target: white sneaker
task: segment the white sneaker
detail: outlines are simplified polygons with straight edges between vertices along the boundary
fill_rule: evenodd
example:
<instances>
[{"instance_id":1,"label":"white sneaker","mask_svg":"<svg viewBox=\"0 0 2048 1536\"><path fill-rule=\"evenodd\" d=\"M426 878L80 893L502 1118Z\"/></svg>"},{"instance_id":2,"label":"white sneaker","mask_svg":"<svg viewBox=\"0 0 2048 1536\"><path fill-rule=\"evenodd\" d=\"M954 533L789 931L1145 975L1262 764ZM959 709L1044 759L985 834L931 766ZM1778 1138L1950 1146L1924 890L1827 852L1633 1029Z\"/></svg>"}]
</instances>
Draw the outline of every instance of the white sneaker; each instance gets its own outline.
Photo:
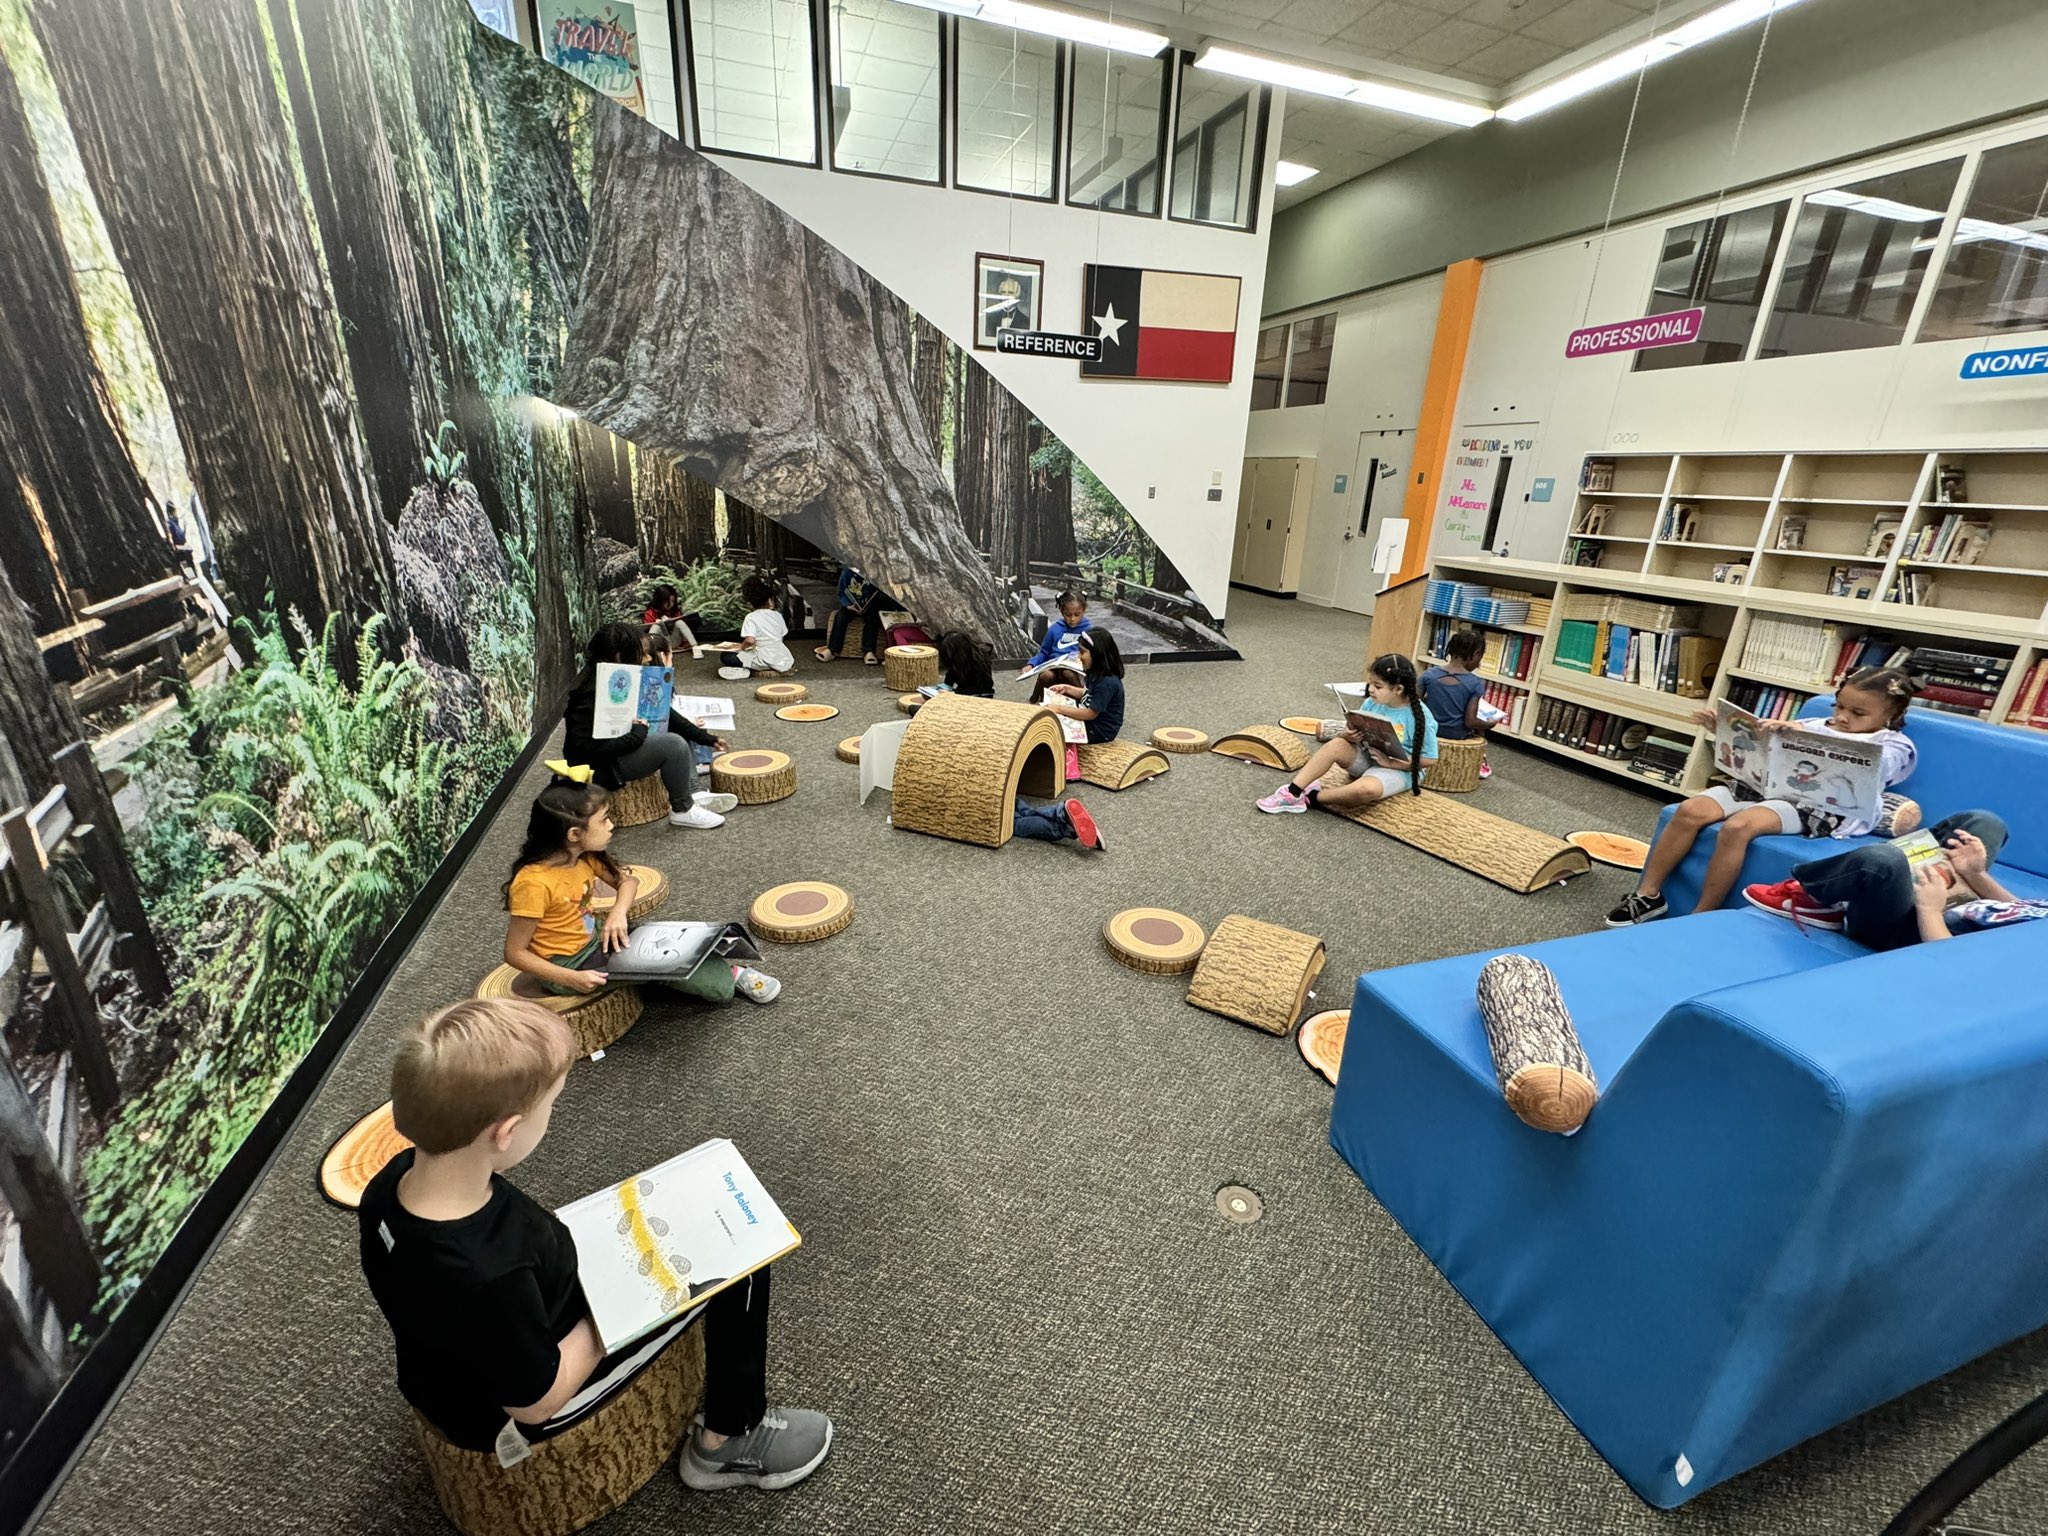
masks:
<instances>
[{"instance_id":1,"label":"white sneaker","mask_svg":"<svg viewBox=\"0 0 2048 1536\"><path fill-rule=\"evenodd\" d=\"M693 804L706 811L722 815L733 811L738 803L737 797L729 793L706 791L698 791L693 794Z\"/></svg>"},{"instance_id":2,"label":"white sneaker","mask_svg":"<svg viewBox=\"0 0 2048 1536\"><path fill-rule=\"evenodd\" d=\"M716 674L722 679L732 681L743 681L750 675L747 668L734 666L721 666Z\"/></svg>"},{"instance_id":3,"label":"white sneaker","mask_svg":"<svg viewBox=\"0 0 2048 1536\"><path fill-rule=\"evenodd\" d=\"M779 995L783 985L779 980L751 967L742 967L735 971L735 986L737 992L756 1004L767 1004L773 1002Z\"/></svg>"},{"instance_id":4,"label":"white sneaker","mask_svg":"<svg viewBox=\"0 0 2048 1536\"><path fill-rule=\"evenodd\" d=\"M724 825L724 817L700 805L694 805L686 811L672 811L668 818L670 826L698 829L712 829Z\"/></svg>"}]
</instances>

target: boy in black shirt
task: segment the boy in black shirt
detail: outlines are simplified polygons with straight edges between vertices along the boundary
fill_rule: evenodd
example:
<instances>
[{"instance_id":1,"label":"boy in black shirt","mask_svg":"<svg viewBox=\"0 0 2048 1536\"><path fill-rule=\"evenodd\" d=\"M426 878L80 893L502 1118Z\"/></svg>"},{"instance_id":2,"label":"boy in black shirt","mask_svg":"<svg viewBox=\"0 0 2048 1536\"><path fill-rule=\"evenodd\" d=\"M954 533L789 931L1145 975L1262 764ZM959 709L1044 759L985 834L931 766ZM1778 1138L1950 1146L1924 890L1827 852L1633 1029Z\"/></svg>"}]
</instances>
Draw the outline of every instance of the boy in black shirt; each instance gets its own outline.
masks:
<instances>
[{"instance_id":1,"label":"boy in black shirt","mask_svg":"<svg viewBox=\"0 0 2048 1536\"><path fill-rule=\"evenodd\" d=\"M642 1343L607 1359L578 1283L576 1251L567 1227L499 1176L527 1156L541 1140L577 1049L566 1025L546 1008L519 1000L471 1000L424 1019L401 1043L392 1078L393 1123L416 1146L395 1158L368 1186L359 1209L361 1261L372 1291L394 1334L400 1392L453 1444L516 1464L529 1444L565 1429L630 1378L658 1349ZM764 1268L715 1296L660 1338L664 1342L701 1313L706 1354L704 1409L680 1456L679 1475L692 1488L787 1487L809 1475L828 1455L833 1425L822 1412L766 1406L765 1369L769 1271Z\"/></svg>"}]
</instances>

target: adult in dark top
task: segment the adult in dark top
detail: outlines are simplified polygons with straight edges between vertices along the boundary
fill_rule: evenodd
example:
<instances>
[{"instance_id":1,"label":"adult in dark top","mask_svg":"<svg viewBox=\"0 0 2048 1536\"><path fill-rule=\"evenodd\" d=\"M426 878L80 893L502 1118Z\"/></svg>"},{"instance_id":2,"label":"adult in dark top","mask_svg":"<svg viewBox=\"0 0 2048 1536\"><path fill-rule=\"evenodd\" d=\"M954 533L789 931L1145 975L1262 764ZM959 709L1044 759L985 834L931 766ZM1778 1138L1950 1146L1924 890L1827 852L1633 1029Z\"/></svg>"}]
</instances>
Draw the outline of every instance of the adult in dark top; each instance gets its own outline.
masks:
<instances>
[{"instance_id":1,"label":"adult in dark top","mask_svg":"<svg viewBox=\"0 0 2048 1536\"><path fill-rule=\"evenodd\" d=\"M645 722L636 722L622 737L596 738L591 735L596 704L596 667L603 663L641 665L643 656L643 632L632 624L618 623L601 627L588 642L586 671L571 688L564 710L564 758L572 764L591 766L595 782L615 791L631 781L659 772L669 796L672 825L709 830L724 824L719 812L733 809L734 798L699 790L693 742L724 751L726 743L672 710L667 731L651 735Z\"/></svg>"},{"instance_id":2,"label":"adult in dark top","mask_svg":"<svg viewBox=\"0 0 2048 1536\"><path fill-rule=\"evenodd\" d=\"M1124 666L1114 636L1104 629L1089 629L1080 640L1079 656L1086 680L1084 686L1052 684L1041 707L1084 722L1089 744L1113 741L1121 731L1125 714ZM1053 694L1063 695L1069 702L1060 702Z\"/></svg>"}]
</instances>

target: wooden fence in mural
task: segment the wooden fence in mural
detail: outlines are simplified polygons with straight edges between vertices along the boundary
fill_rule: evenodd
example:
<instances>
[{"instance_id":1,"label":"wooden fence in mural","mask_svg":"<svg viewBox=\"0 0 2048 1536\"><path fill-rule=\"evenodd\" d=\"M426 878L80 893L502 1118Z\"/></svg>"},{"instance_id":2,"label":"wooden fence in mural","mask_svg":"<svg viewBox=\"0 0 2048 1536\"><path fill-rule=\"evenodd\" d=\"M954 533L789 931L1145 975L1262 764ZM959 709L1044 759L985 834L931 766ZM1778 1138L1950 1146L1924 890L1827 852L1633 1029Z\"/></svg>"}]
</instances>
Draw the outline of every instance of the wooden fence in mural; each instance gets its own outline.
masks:
<instances>
[{"instance_id":1,"label":"wooden fence in mural","mask_svg":"<svg viewBox=\"0 0 2048 1536\"><path fill-rule=\"evenodd\" d=\"M32 806L0 815L0 1034L9 1048L0 1050L0 1378L10 1383L0 1415L0 1431L31 1423L65 1376L66 1337L72 1328L92 1328L103 1276L74 1193L82 1108L104 1119L119 1102L120 1088L99 1000L113 970L125 970L150 997L166 997L170 983L120 839L115 807L86 743L73 743L53 757L61 781ZM58 1064L38 1102L16 1059L30 1044L14 1037L26 1002L40 993L45 1037L62 1041Z\"/></svg>"}]
</instances>

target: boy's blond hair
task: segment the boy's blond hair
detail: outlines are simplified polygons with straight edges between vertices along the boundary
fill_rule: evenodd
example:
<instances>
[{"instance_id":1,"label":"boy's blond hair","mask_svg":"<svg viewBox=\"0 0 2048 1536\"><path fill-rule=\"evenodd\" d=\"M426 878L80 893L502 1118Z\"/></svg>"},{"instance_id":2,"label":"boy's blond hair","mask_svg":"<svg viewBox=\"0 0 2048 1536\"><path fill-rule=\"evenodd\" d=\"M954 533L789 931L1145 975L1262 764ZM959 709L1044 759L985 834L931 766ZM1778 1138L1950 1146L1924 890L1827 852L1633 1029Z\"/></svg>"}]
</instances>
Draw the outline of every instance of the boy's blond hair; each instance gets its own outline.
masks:
<instances>
[{"instance_id":1,"label":"boy's blond hair","mask_svg":"<svg viewBox=\"0 0 2048 1536\"><path fill-rule=\"evenodd\" d=\"M571 1065L578 1051L573 1034L557 1015L536 1003L513 999L473 999L453 1005L421 1020L402 1038L392 1070L391 1089L394 1127L425 1153L449 1153L467 1146L486 1128L506 1118L528 1112Z\"/></svg>"}]
</instances>

